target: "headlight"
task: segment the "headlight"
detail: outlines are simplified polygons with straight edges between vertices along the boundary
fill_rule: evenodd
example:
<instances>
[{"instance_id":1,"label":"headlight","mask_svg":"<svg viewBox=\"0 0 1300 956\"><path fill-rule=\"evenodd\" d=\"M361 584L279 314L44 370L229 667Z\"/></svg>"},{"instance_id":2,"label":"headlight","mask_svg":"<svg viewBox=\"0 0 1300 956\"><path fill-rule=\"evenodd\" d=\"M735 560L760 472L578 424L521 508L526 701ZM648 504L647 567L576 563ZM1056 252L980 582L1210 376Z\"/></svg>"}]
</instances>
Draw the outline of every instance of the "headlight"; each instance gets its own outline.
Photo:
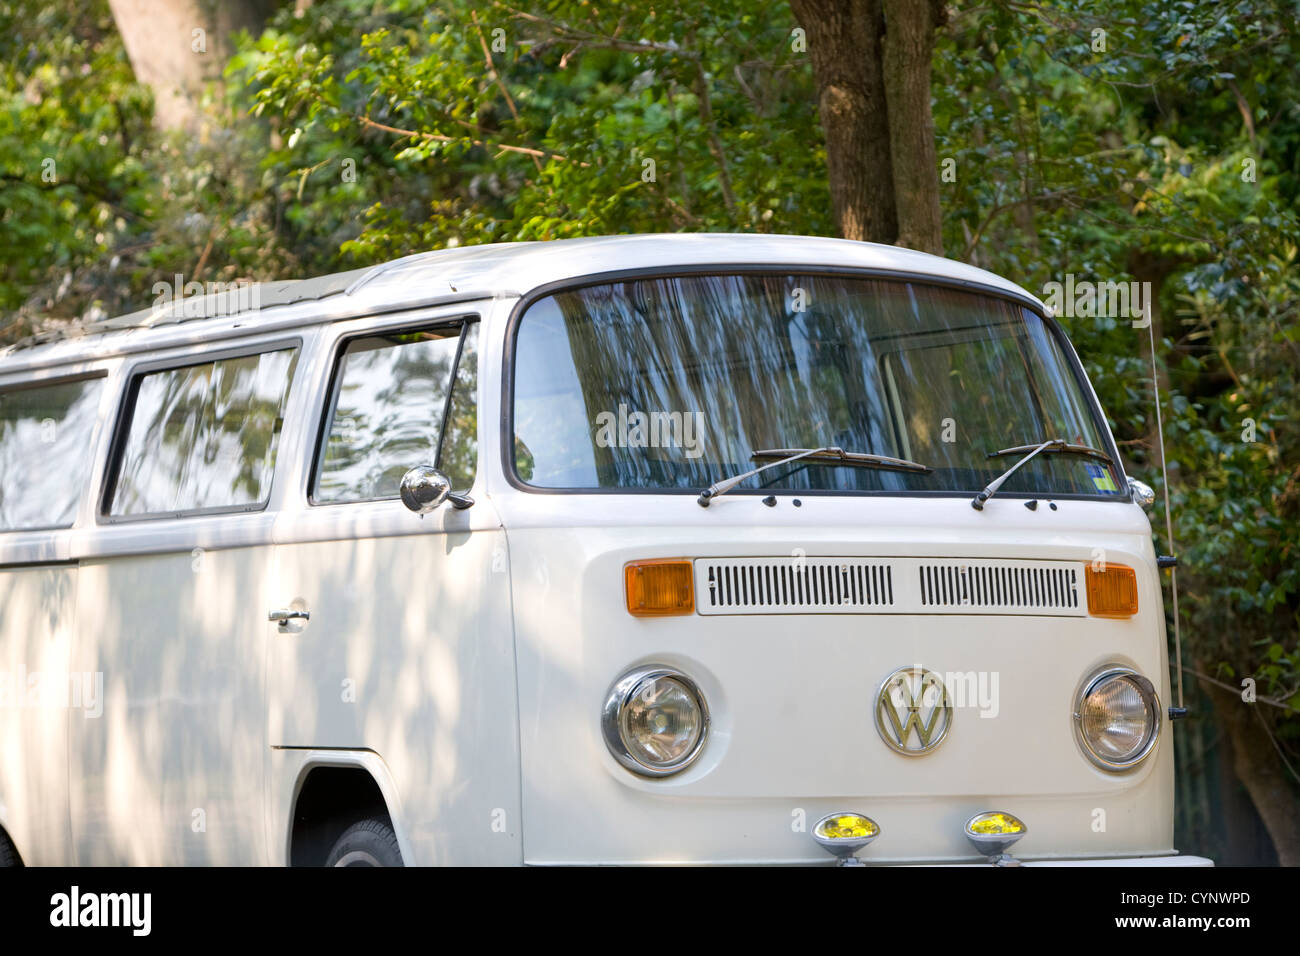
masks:
<instances>
[{"instance_id":1,"label":"headlight","mask_svg":"<svg viewBox=\"0 0 1300 956\"><path fill-rule=\"evenodd\" d=\"M602 728L606 744L615 758L628 769L650 776L661 776L678 772L692 763L702 749L708 730L708 712L703 696L693 681L679 672L663 667L642 667L628 673L615 682L607 697L602 716Z\"/></svg>"},{"instance_id":2,"label":"headlight","mask_svg":"<svg viewBox=\"0 0 1300 956\"><path fill-rule=\"evenodd\" d=\"M1093 676L1085 684L1076 703L1074 719L1077 734L1085 752L1094 763L1103 769L1117 771L1129 769L1146 757L1154 747L1160 730L1161 708L1155 689L1151 682L1130 668L1111 666Z\"/></svg>"}]
</instances>

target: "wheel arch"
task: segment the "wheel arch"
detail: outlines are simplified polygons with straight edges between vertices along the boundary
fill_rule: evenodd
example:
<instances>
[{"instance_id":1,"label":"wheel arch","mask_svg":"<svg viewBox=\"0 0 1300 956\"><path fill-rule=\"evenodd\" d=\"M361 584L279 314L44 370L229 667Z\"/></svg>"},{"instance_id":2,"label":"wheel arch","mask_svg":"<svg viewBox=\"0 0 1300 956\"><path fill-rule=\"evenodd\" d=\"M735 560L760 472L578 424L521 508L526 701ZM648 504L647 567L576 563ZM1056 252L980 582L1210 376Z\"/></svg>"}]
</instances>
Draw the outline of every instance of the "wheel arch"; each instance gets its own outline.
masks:
<instances>
[{"instance_id":1,"label":"wheel arch","mask_svg":"<svg viewBox=\"0 0 1300 956\"><path fill-rule=\"evenodd\" d=\"M323 841L330 843L353 822L375 811L385 813L396 836L403 861L408 866L416 863L405 825L397 789L387 765L376 752L365 750L294 750L294 767L290 770L293 782L282 834L283 860L289 865L320 865L330 846L320 847ZM329 813L329 820L319 818L322 813Z\"/></svg>"}]
</instances>

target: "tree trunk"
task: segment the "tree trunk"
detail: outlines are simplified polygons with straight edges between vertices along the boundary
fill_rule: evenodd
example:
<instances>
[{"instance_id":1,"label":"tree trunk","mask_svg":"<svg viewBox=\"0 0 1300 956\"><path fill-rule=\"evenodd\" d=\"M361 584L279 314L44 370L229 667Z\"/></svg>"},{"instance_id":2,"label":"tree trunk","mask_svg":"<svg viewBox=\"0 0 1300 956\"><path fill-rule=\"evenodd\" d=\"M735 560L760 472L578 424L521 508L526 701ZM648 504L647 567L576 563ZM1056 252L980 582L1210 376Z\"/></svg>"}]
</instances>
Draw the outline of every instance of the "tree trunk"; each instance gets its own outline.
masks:
<instances>
[{"instance_id":1,"label":"tree trunk","mask_svg":"<svg viewBox=\"0 0 1300 956\"><path fill-rule=\"evenodd\" d=\"M892 244L898 236L882 56L881 51L884 22L879 0L791 0L792 12L805 31L819 94L820 118L826 142L828 175L834 219L841 237Z\"/></svg>"},{"instance_id":2,"label":"tree trunk","mask_svg":"<svg viewBox=\"0 0 1300 956\"><path fill-rule=\"evenodd\" d=\"M200 104L206 86L210 83L220 84L222 72L234 48L234 34L240 30L259 31L278 0L108 0L137 80L154 90L156 126L196 133L202 128Z\"/></svg>"},{"instance_id":3,"label":"tree trunk","mask_svg":"<svg viewBox=\"0 0 1300 956\"><path fill-rule=\"evenodd\" d=\"M1268 705L1244 702L1238 695L1203 681L1202 686L1212 700L1221 725L1231 739L1234 772L1249 794L1271 838L1278 857L1278 863L1283 866L1300 866L1300 816L1296 812L1296 801L1293 788L1255 708ZM1198 668L1208 669L1208 663L1200 662Z\"/></svg>"},{"instance_id":4,"label":"tree trunk","mask_svg":"<svg viewBox=\"0 0 1300 956\"><path fill-rule=\"evenodd\" d=\"M926 0L881 0L886 24L883 48L883 58L891 150L891 165L899 228L898 245L939 255L943 254L940 207L938 197L938 169L931 104L931 68L935 29L937 22L935 9Z\"/></svg>"}]
</instances>

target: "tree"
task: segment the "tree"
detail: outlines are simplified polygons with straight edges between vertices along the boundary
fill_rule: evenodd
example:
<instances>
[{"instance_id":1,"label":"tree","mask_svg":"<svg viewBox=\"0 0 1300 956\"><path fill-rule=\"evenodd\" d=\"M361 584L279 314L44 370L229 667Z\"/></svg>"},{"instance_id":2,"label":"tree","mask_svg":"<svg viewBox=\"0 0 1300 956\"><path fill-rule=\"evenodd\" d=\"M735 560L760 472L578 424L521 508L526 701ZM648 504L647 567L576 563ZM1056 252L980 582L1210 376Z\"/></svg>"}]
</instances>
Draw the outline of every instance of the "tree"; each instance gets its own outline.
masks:
<instances>
[{"instance_id":1,"label":"tree","mask_svg":"<svg viewBox=\"0 0 1300 956\"><path fill-rule=\"evenodd\" d=\"M152 88L155 99L155 119L161 128L196 133L201 125L201 103L208 84L219 84L225 66L235 48L238 31L258 32L279 0L138 0L108 0L113 16L138 81Z\"/></svg>"},{"instance_id":2,"label":"tree","mask_svg":"<svg viewBox=\"0 0 1300 956\"><path fill-rule=\"evenodd\" d=\"M791 0L791 8L806 34L818 88L821 119L827 149L827 169L836 224L842 237L907 246L940 255L943 251L934 129L931 107L931 64L935 29L945 21L940 0Z\"/></svg>"}]
</instances>

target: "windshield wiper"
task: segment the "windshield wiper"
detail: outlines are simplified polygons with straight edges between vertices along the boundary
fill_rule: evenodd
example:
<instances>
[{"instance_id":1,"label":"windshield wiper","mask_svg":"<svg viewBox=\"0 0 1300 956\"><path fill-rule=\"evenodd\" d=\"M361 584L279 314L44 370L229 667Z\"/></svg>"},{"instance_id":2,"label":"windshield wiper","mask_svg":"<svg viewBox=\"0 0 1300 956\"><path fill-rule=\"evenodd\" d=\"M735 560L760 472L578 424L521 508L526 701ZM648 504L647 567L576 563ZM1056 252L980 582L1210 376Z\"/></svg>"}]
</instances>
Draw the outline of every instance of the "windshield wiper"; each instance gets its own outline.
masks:
<instances>
[{"instance_id":1,"label":"windshield wiper","mask_svg":"<svg viewBox=\"0 0 1300 956\"><path fill-rule=\"evenodd\" d=\"M724 479L711 485L700 494L697 500L702 507L708 507L712 499L725 493L743 481L767 469L799 460L806 460L811 463L854 466L902 471L914 473L930 473L932 469L924 465L907 460L866 453L846 452L839 447L830 446L813 449L760 449L751 454L751 460L778 459L767 464L730 478Z\"/></svg>"},{"instance_id":2,"label":"windshield wiper","mask_svg":"<svg viewBox=\"0 0 1300 956\"><path fill-rule=\"evenodd\" d=\"M1040 453L1074 454L1096 459L1113 466L1113 461L1109 455L1103 451L1085 445L1069 443L1060 438L1048 440L1036 446L1032 445L1015 446L988 453L986 457L992 458L1016 454L1024 454L1018 461L987 485L971 502L973 509L982 511L985 502L995 494L1006 480L1023 465Z\"/></svg>"}]
</instances>

